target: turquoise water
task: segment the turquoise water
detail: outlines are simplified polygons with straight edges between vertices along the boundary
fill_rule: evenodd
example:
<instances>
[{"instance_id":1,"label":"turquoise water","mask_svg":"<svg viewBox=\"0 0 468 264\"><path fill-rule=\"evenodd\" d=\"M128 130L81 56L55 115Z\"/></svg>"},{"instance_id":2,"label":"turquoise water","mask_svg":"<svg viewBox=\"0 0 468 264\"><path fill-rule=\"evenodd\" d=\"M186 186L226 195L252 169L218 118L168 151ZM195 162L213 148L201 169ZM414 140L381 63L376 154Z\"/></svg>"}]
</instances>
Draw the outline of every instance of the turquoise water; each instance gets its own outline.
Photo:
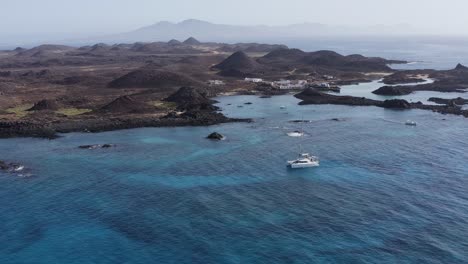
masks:
<instances>
[{"instance_id":1,"label":"turquoise water","mask_svg":"<svg viewBox=\"0 0 468 264\"><path fill-rule=\"evenodd\" d=\"M428 100L429 98L434 97L449 99L451 99L459 97L464 98L468 98L468 92L454 92L444 93L432 91L417 91L407 95L397 96L386 96L373 94L372 92L381 87L386 85L380 81L382 80L378 80L368 83L361 83L359 84L342 86L339 95L347 95L359 97L365 97L370 99L381 100L381 101L391 99L402 99L406 100L410 102L422 102L425 104L429 104L435 105L437 104ZM428 80L424 83L431 83L433 80ZM412 84L404 84L407 85L414 85ZM335 92L330 94L336 94Z\"/></svg>"},{"instance_id":2,"label":"turquoise water","mask_svg":"<svg viewBox=\"0 0 468 264\"><path fill-rule=\"evenodd\" d=\"M0 263L464 263L468 262L468 144L467 140L468 122L463 117L441 115L427 111L394 111L373 107L323 106L298 106L295 97L288 95L266 99L250 96L219 97L222 110L230 116L254 118L255 122L227 124L210 127L170 128L147 128L92 134L71 133L53 141L37 139L0 139L1 159L23 162L32 176L24 178L14 174L0 174ZM285 161L295 157L299 145L321 158L321 167L305 170L287 170ZM117 146L112 149L82 150L77 145L111 143ZM225 141L213 142L204 138L215 130L227 136ZM303 138L288 137L285 133L302 128L306 134ZM402 124L409 119L418 122L418 127L409 127ZM303 125L289 122L296 119L306 119L312 121Z\"/></svg>"}]
</instances>

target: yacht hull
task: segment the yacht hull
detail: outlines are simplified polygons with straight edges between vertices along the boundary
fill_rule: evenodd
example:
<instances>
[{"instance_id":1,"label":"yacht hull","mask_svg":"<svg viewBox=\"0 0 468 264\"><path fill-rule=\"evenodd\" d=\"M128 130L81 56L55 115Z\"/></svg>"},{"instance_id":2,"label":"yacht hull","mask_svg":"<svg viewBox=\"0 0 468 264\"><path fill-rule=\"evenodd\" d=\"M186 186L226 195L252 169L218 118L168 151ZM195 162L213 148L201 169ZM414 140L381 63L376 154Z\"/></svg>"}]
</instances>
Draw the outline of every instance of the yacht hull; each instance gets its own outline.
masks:
<instances>
[{"instance_id":1,"label":"yacht hull","mask_svg":"<svg viewBox=\"0 0 468 264\"><path fill-rule=\"evenodd\" d=\"M321 165L317 162L313 162L305 164L296 164L293 162L288 162L288 167L290 167L292 169L308 168L317 167Z\"/></svg>"}]
</instances>

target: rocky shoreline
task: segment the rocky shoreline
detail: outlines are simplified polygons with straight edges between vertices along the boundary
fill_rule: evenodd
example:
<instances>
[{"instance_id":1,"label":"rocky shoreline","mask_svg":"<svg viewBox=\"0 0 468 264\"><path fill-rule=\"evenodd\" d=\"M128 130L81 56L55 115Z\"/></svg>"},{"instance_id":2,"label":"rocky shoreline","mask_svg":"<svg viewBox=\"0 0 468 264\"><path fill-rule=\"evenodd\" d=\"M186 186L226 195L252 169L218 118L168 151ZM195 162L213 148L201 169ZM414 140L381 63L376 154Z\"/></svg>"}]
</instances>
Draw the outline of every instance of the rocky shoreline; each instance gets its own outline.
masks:
<instances>
[{"instance_id":1,"label":"rocky shoreline","mask_svg":"<svg viewBox=\"0 0 468 264\"><path fill-rule=\"evenodd\" d=\"M438 71L434 70L412 70L397 72L387 76L383 80L383 82L388 85L381 87L372 93L379 95L394 96L407 95L417 91L455 92L459 93L463 93L467 92L468 86L468 68L460 64L458 64L454 69ZM419 77L414 77L423 75L435 81L432 83L417 84L417 82L425 81ZM401 85L403 84L409 84L407 85Z\"/></svg>"},{"instance_id":2,"label":"rocky shoreline","mask_svg":"<svg viewBox=\"0 0 468 264\"><path fill-rule=\"evenodd\" d=\"M218 112L218 108L213 105L216 101L209 99L203 92L198 89L189 87L183 87L166 99L177 105L177 110L162 116L158 116L151 112L133 113L122 113L121 108L135 110L137 103L131 100L117 100L103 108L109 111L104 114L95 115L92 113L79 116L73 119L53 120L55 121L36 119L32 120L14 121L0 121L0 138L25 137L33 137L50 139L54 139L58 137L60 133L81 132L93 133L125 129L148 127L169 127L192 126L209 126L223 123L234 122L250 122L250 119L229 118ZM126 103L131 104L133 107L126 107ZM119 105L114 104L117 101ZM119 104L123 102L123 106Z\"/></svg>"},{"instance_id":3,"label":"rocky shoreline","mask_svg":"<svg viewBox=\"0 0 468 264\"><path fill-rule=\"evenodd\" d=\"M94 133L126 129L149 127L171 127L194 126L208 126L232 122L250 122L250 119L242 119L228 118L221 114L217 113L203 113L203 117L199 118L137 118L118 118L106 119L86 120L66 121L61 123L47 124L43 125L32 122L0 122L0 138L29 137L52 139L58 138L60 133L82 132L87 133Z\"/></svg>"},{"instance_id":4,"label":"rocky shoreline","mask_svg":"<svg viewBox=\"0 0 468 264\"><path fill-rule=\"evenodd\" d=\"M402 99L395 99L382 101L370 99L362 97L344 96L340 96L323 93L310 88L309 88L295 95L295 97L302 100L299 105L322 104L347 105L352 106L373 106L390 109L416 109L429 110L443 114L450 114L468 117L468 110L464 110L459 106L450 104L442 105L427 105L420 102L412 103Z\"/></svg>"},{"instance_id":5,"label":"rocky shoreline","mask_svg":"<svg viewBox=\"0 0 468 264\"><path fill-rule=\"evenodd\" d=\"M328 50L308 52L279 45L261 45L254 43L234 44L204 43L191 39L183 44L172 41L165 43L140 43L109 46L99 45L76 48L57 45L43 45L26 50L0 51L3 56L0 67L0 138L22 137L57 138L60 133L79 132L98 132L145 127L206 126L230 122L249 122L251 119L237 119L224 116L215 105L215 101L211 99L217 95L227 94L257 95L263 98L300 92L297 97L303 99L302 104L332 104L381 107L399 109L423 109L466 116L466 111L459 107L461 100L441 101L444 105L425 105L421 103L409 103L403 100L391 100L383 101L347 96L335 96L317 92L305 87L328 87L374 81L383 78L385 84L410 84L406 86L386 86L374 92L378 94L402 95L421 90L445 92L464 92L468 85L468 68L462 65L447 71L426 70L400 71L390 68L389 64L406 62L359 55L344 55ZM427 78L433 79L434 83L416 84Z\"/></svg>"}]
</instances>

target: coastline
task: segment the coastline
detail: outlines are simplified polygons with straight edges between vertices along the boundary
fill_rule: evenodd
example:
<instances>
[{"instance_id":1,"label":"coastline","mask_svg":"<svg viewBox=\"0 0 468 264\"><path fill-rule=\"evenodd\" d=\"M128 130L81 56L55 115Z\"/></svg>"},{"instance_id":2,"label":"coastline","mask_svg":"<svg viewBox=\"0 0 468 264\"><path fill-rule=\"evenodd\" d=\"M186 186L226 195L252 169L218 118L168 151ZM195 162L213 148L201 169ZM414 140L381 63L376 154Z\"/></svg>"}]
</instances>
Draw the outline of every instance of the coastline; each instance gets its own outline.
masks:
<instances>
[{"instance_id":1,"label":"coastline","mask_svg":"<svg viewBox=\"0 0 468 264\"><path fill-rule=\"evenodd\" d=\"M0 122L0 138L7 138L28 137L50 139L58 138L60 134L76 132L91 133L95 133L135 128L152 127L176 127L199 126L210 126L224 123L237 122L252 122L248 119L229 118L222 116L215 116L202 119L189 119L177 118L171 119L133 118L129 119L119 118L110 119L70 121L56 124L48 124L44 126L36 123L20 121L18 122Z\"/></svg>"},{"instance_id":2,"label":"coastline","mask_svg":"<svg viewBox=\"0 0 468 264\"><path fill-rule=\"evenodd\" d=\"M58 138L60 134L72 133L72 132L95 133L127 129L150 127L176 127L199 126L211 126L225 123L242 122L254 122L249 118L233 118L227 117L215 107L216 111L190 111L182 116L173 113L160 117L154 115L140 116L131 115L125 116L95 116L92 118L87 118L71 120L65 120L61 122L44 123L28 121L0 121L0 138L33 137L38 138L53 139ZM349 96L333 95L321 92L311 89L307 89L302 91L298 90L294 91L289 91L280 95L290 95L302 100L298 105L319 105L323 104L334 105L359 106L374 106L398 110L407 110L414 109L427 110L443 114L449 114L461 116L468 118L468 110L464 110L449 104L451 100L445 100L446 105L430 105L419 103L411 103L401 99L397 99L382 101L359 97ZM220 93L215 96L230 96L253 95L265 98L279 95L267 95L259 93L253 93L250 90Z\"/></svg>"},{"instance_id":3,"label":"coastline","mask_svg":"<svg viewBox=\"0 0 468 264\"><path fill-rule=\"evenodd\" d=\"M222 113L211 98L219 96L253 95L265 98L288 94L304 100L300 104L322 104L360 106L375 106L394 109L420 109L468 117L468 111L456 104L462 101L453 99L446 100L444 105L432 105L410 102L402 99L376 100L366 96L337 95L341 86L360 84L381 80L386 86L376 90L374 94L391 95L405 95L418 91L458 92L468 84L468 68L460 64L451 70L394 70L388 65L406 61L359 55L344 55L328 50L308 52L283 46L252 43L236 44L204 43L192 40L188 43L152 43L86 46L78 48L55 45L44 45L28 49L19 48L12 51L3 51L5 59L0 65L0 138L24 137L55 138L61 133L80 132L99 132L144 127L207 126L231 122L251 122L251 119L229 118ZM433 83L421 82L423 78L433 79ZM144 60L148 55L152 60Z\"/></svg>"}]
</instances>

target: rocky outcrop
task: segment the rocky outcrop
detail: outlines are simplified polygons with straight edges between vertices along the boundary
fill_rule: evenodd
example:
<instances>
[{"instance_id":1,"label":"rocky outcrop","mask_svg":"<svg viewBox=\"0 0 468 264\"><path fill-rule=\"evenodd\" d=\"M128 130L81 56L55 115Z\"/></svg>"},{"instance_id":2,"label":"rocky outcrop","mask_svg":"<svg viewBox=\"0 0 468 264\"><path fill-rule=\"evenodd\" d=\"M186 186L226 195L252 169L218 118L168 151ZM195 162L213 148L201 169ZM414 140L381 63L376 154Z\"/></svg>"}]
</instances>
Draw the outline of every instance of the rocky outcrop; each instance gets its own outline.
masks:
<instances>
[{"instance_id":1,"label":"rocky outcrop","mask_svg":"<svg viewBox=\"0 0 468 264\"><path fill-rule=\"evenodd\" d=\"M312 88L308 88L300 93L295 95L295 97L301 99L300 105L313 104L330 104L345 105L368 106L378 106L382 102L375 100L369 99L362 97L362 98L350 96L338 96L324 93L316 90Z\"/></svg>"},{"instance_id":2,"label":"rocky outcrop","mask_svg":"<svg viewBox=\"0 0 468 264\"><path fill-rule=\"evenodd\" d=\"M465 66L459 63L459 64L456 65L455 70L468 71L468 67Z\"/></svg>"},{"instance_id":3,"label":"rocky outcrop","mask_svg":"<svg viewBox=\"0 0 468 264\"><path fill-rule=\"evenodd\" d=\"M97 144L93 145L82 145L77 148L84 149L88 149L90 150L94 149L103 148L103 149L115 147L115 145L111 144Z\"/></svg>"},{"instance_id":4,"label":"rocky outcrop","mask_svg":"<svg viewBox=\"0 0 468 264\"><path fill-rule=\"evenodd\" d=\"M293 68L311 67L317 69L332 69L336 71L370 72L393 72L393 70L386 65L393 63L403 63L403 61L396 61L386 60L382 58L377 58L367 57L360 55L353 55L345 56L335 52L326 50L311 52L305 52L295 49L279 49L272 52L257 60L264 65L275 65L276 67Z\"/></svg>"},{"instance_id":5,"label":"rocky outcrop","mask_svg":"<svg viewBox=\"0 0 468 264\"><path fill-rule=\"evenodd\" d=\"M212 68L218 69L224 71L230 70L245 71L250 71L255 70L261 68L261 65L251 58L245 53L243 51L239 51L234 53L226 59L217 65L216 65Z\"/></svg>"},{"instance_id":6,"label":"rocky outcrop","mask_svg":"<svg viewBox=\"0 0 468 264\"><path fill-rule=\"evenodd\" d=\"M184 41L183 44L190 45L199 45L202 43L193 37L190 37Z\"/></svg>"},{"instance_id":7,"label":"rocky outcrop","mask_svg":"<svg viewBox=\"0 0 468 264\"><path fill-rule=\"evenodd\" d=\"M368 99L349 96L340 96L325 94L322 93L309 88L294 96L302 100L299 104L301 105L314 104L335 104L339 105L362 106L373 106L397 110L414 109L430 110L436 112L443 114L450 114L468 117L468 110L464 110L460 107L456 105L450 104L442 106L440 105L427 105L420 102L416 103L410 103L405 100L397 99L382 101Z\"/></svg>"},{"instance_id":8,"label":"rocky outcrop","mask_svg":"<svg viewBox=\"0 0 468 264\"><path fill-rule=\"evenodd\" d=\"M154 111L152 107L143 102L136 101L129 96L123 96L118 98L94 112L95 113L110 113L114 114L116 113L120 114L125 113L146 113Z\"/></svg>"},{"instance_id":9,"label":"rocky outcrop","mask_svg":"<svg viewBox=\"0 0 468 264\"><path fill-rule=\"evenodd\" d=\"M174 39L170 39L172 40L168 41L168 44L171 45L179 45L183 43L181 42L180 41L175 39Z\"/></svg>"},{"instance_id":10,"label":"rocky outcrop","mask_svg":"<svg viewBox=\"0 0 468 264\"><path fill-rule=\"evenodd\" d=\"M213 105L216 101L208 98L208 94L206 90L200 88L188 87L181 87L180 89L165 99L165 101L170 102L177 103L178 109L183 110L200 110L213 111L219 109Z\"/></svg>"},{"instance_id":11,"label":"rocky outcrop","mask_svg":"<svg viewBox=\"0 0 468 264\"><path fill-rule=\"evenodd\" d=\"M313 104L333 104L340 105L363 106L376 106L385 108L398 109L407 109L411 108L411 104L404 100L397 99L381 101L377 100L374 100L362 97L344 96L340 96L328 94L315 90L311 88L307 88L302 92L294 96L304 101L299 103L300 105Z\"/></svg>"},{"instance_id":12,"label":"rocky outcrop","mask_svg":"<svg viewBox=\"0 0 468 264\"><path fill-rule=\"evenodd\" d=\"M446 79L448 80L436 81L434 83L415 85L389 86L385 86L380 88L373 92L373 94L394 96L411 94L416 91L426 91L449 92L453 92L462 93L466 92L466 88L468 87L468 78L466 84L460 83L455 79Z\"/></svg>"},{"instance_id":13,"label":"rocky outcrop","mask_svg":"<svg viewBox=\"0 0 468 264\"><path fill-rule=\"evenodd\" d=\"M16 163L10 163L0 160L0 171L11 172L19 172L23 170L24 168L24 166L20 164Z\"/></svg>"},{"instance_id":14,"label":"rocky outcrop","mask_svg":"<svg viewBox=\"0 0 468 264\"><path fill-rule=\"evenodd\" d=\"M393 99L391 100L385 100L381 105L381 107L385 108L394 109L409 109L412 107L410 103L405 100L399 99Z\"/></svg>"},{"instance_id":15,"label":"rocky outcrop","mask_svg":"<svg viewBox=\"0 0 468 264\"><path fill-rule=\"evenodd\" d=\"M448 99L432 97L427 100L439 104L443 104L453 106L460 106L466 104L468 104L468 99L462 98L460 97L452 99Z\"/></svg>"},{"instance_id":16,"label":"rocky outcrop","mask_svg":"<svg viewBox=\"0 0 468 264\"><path fill-rule=\"evenodd\" d=\"M156 89L159 91L165 91L172 90L178 87L185 86L193 86L200 87L204 85L202 83L188 76L181 73L177 73L169 71L159 69L157 65L150 64L127 74L114 80L107 85L111 88L151 88Z\"/></svg>"},{"instance_id":17,"label":"rocky outcrop","mask_svg":"<svg viewBox=\"0 0 468 264\"><path fill-rule=\"evenodd\" d=\"M383 78L382 82L389 85L402 84L415 83L427 81L425 79L421 78L419 74L423 74L426 72L422 71L409 71L411 72L405 71L401 71L393 74L388 75Z\"/></svg>"},{"instance_id":18,"label":"rocky outcrop","mask_svg":"<svg viewBox=\"0 0 468 264\"><path fill-rule=\"evenodd\" d=\"M34 104L35 105L26 111L45 111L43 110L55 111L59 109L60 107L56 100L42 100L38 102Z\"/></svg>"},{"instance_id":19,"label":"rocky outcrop","mask_svg":"<svg viewBox=\"0 0 468 264\"><path fill-rule=\"evenodd\" d=\"M55 130L48 125L48 124L32 122L24 121L7 121L5 122L0 122L0 138L21 137L37 137L42 138L53 139L58 137Z\"/></svg>"},{"instance_id":20,"label":"rocky outcrop","mask_svg":"<svg viewBox=\"0 0 468 264\"><path fill-rule=\"evenodd\" d=\"M412 91L410 87L402 86L384 86L372 92L373 93L377 95L392 96L397 96L406 95L412 93Z\"/></svg>"},{"instance_id":21,"label":"rocky outcrop","mask_svg":"<svg viewBox=\"0 0 468 264\"><path fill-rule=\"evenodd\" d=\"M207 139L216 140L224 140L225 138L222 134L215 132L211 133L211 134L207 136Z\"/></svg>"}]
</instances>

